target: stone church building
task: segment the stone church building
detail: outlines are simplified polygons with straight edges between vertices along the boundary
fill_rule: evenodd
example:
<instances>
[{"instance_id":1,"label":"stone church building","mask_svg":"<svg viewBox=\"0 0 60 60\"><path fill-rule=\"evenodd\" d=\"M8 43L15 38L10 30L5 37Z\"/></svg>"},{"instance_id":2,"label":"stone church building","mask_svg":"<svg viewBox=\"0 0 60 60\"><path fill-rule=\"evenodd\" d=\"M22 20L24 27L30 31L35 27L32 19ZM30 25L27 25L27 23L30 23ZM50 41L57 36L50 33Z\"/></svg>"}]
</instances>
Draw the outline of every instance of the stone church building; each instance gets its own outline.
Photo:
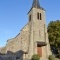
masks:
<instances>
[{"instance_id":1,"label":"stone church building","mask_svg":"<svg viewBox=\"0 0 60 60\"><path fill-rule=\"evenodd\" d=\"M23 54L23 59L28 58L26 59L31 59L32 55L37 54L41 57L40 60L48 60L48 56L51 55L50 47L48 37L47 29L45 21L45 11L40 5L38 0L33 0L33 3L31 8L29 12L28 13L28 18L29 18L28 22L21 30L21 31L15 38L8 40L6 46L0 49L0 52L4 54L5 54L9 51L14 53L19 51L23 51L22 55L20 55L20 58Z\"/></svg>"}]
</instances>

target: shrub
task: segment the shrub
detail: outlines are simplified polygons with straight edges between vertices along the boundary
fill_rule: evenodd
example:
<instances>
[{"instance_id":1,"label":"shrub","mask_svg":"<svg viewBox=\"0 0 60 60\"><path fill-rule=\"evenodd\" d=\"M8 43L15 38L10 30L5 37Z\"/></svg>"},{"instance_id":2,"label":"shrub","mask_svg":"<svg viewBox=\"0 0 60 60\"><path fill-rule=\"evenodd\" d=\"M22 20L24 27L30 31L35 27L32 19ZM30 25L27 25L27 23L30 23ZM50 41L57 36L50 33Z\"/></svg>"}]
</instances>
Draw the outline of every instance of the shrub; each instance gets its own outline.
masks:
<instances>
[{"instance_id":1,"label":"shrub","mask_svg":"<svg viewBox=\"0 0 60 60\"><path fill-rule=\"evenodd\" d=\"M39 60L40 58L41 57L37 54L35 54L33 55L31 60Z\"/></svg>"},{"instance_id":2,"label":"shrub","mask_svg":"<svg viewBox=\"0 0 60 60\"><path fill-rule=\"evenodd\" d=\"M54 55L50 55L49 58L49 60L55 60L55 56Z\"/></svg>"}]
</instances>

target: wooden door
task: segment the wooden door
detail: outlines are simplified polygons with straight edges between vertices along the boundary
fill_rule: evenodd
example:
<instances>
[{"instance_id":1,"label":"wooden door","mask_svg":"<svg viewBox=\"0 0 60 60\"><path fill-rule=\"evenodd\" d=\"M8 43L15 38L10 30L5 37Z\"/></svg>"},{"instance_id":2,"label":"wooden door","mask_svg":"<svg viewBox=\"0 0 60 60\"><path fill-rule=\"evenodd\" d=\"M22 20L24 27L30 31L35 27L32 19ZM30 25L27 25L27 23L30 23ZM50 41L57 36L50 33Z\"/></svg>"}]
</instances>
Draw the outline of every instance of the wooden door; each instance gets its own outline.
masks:
<instances>
[{"instance_id":1,"label":"wooden door","mask_svg":"<svg viewBox=\"0 0 60 60\"><path fill-rule=\"evenodd\" d=\"M37 47L37 52L40 57L42 57L42 47Z\"/></svg>"}]
</instances>

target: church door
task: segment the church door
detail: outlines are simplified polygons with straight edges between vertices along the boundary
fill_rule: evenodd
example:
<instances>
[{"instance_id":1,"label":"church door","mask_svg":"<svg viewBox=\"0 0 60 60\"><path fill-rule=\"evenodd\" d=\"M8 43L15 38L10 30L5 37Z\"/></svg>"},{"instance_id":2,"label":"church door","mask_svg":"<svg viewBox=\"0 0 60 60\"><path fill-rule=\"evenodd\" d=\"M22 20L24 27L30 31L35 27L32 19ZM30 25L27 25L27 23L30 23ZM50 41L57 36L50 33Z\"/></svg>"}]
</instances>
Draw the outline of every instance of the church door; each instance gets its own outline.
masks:
<instances>
[{"instance_id":1,"label":"church door","mask_svg":"<svg viewBox=\"0 0 60 60\"><path fill-rule=\"evenodd\" d=\"M42 57L42 47L38 47L37 45L37 52L40 57Z\"/></svg>"}]
</instances>

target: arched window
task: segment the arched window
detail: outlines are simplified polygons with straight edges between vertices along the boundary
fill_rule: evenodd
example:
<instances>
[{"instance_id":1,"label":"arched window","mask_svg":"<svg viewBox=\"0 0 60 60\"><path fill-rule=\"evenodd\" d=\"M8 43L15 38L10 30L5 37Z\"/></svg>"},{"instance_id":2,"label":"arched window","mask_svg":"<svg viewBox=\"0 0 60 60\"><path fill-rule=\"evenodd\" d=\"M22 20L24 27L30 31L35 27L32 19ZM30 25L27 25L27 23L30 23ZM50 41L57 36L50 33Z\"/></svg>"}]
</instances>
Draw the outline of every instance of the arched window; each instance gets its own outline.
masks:
<instances>
[{"instance_id":1,"label":"arched window","mask_svg":"<svg viewBox=\"0 0 60 60\"><path fill-rule=\"evenodd\" d=\"M39 13L37 13L37 18L39 21Z\"/></svg>"},{"instance_id":2,"label":"arched window","mask_svg":"<svg viewBox=\"0 0 60 60\"><path fill-rule=\"evenodd\" d=\"M31 21L31 14L29 17L29 21Z\"/></svg>"},{"instance_id":3,"label":"arched window","mask_svg":"<svg viewBox=\"0 0 60 60\"><path fill-rule=\"evenodd\" d=\"M37 12L37 18L38 20L42 20L42 16L41 13Z\"/></svg>"},{"instance_id":4,"label":"arched window","mask_svg":"<svg viewBox=\"0 0 60 60\"><path fill-rule=\"evenodd\" d=\"M40 20L42 20L42 16L40 12Z\"/></svg>"}]
</instances>

